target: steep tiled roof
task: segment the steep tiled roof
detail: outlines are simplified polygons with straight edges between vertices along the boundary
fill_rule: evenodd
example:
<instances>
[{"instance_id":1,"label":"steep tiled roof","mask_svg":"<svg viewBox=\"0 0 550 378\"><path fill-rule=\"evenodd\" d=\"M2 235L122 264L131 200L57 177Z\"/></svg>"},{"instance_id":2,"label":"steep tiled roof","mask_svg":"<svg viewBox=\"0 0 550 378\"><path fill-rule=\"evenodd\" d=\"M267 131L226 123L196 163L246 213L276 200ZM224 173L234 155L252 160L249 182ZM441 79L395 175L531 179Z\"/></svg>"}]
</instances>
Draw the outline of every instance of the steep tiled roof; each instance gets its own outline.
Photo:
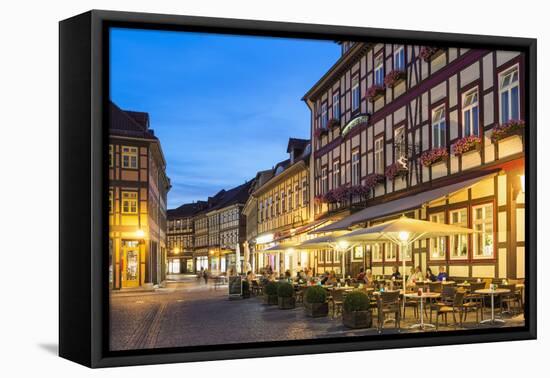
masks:
<instances>
[{"instance_id":1,"label":"steep tiled roof","mask_svg":"<svg viewBox=\"0 0 550 378\"><path fill-rule=\"evenodd\" d=\"M223 192L223 193L218 203L213 206L213 207L208 209L208 211L219 209L230 206L236 204L245 204L249 196L249 191L254 181L255 180L250 180L245 183L241 185Z\"/></svg>"},{"instance_id":2,"label":"steep tiled roof","mask_svg":"<svg viewBox=\"0 0 550 378\"><path fill-rule=\"evenodd\" d=\"M180 218L189 217L194 215L204 209L208 204L204 201L199 201L197 202L184 204L174 209L168 209L167 214L168 218Z\"/></svg>"},{"instance_id":3,"label":"steep tiled roof","mask_svg":"<svg viewBox=\"0 0 550 378\"><path fill-rule=\"evenodd\" d=\"M148 127L148 119L149 117L147 113L127 111L120 109L117 105L110 101L109 111L110 123L109 134L112 135L124 136L156 140L157 139Z\"/></svg>"}]
</instances>

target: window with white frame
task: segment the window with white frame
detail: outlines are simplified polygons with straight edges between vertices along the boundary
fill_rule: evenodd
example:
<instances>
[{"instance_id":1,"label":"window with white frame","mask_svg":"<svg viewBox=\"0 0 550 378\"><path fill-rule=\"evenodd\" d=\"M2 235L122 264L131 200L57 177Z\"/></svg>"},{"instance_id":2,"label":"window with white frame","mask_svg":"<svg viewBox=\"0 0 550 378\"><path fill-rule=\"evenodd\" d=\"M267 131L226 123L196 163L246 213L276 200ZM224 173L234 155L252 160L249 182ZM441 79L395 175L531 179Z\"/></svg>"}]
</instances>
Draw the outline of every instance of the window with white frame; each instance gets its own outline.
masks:
<instances>
[{"instance_id":1,"label":"window with white frame","mask_svg":"<svg viewBox=\"0 0 550 378\"><path fill-rule=\"evenodd\" d=\"M439 237L435 238L430 238L430 260L441 260L445 259L446 255L446 237ZM445 212L440 212L442 213L431 214L429 218L431 222L440 223L445 223Z\"/></svg>"},{"instance_id":2,"label":"window with white frame","mask_svg":"<svg viewBox=\"0 0 550 378\"><path fill-rule=\"evenodd\" d=\"M334 95L333 93L332 112L332 118L338 120L340 119L340 97L339 93L335 93Z\"/></svg>"},{"instance_id":3,"label":"window with white frame","mask_svg":"<svg viewBox=\"0 0 550 378\"><path fill-rule=\"evenodd\" d=\"M479 113L478 96L478 92L477 88L470 91L463 95L462 111L463 121L463 136L469 136L474 135L479 136Z\"/></svg>"},{"instance_id":4,"label":"window with white frame","mask_svg":"<svg viewBox=\"0 0 550 378\"><path fill-rule=\"evenodd\" d=\"M295 206L296 208L300 207L300 196L299 183L296 183L295 186Z\"/></svg>"},{"instance_id":5,"label":"window with white frame","mask_svg":"<svg viewBox=\"0 0 550 378\"><path fill-rule=\"evenodd\" d=\"M122 146L122 167L125 168L137 169L138 167L138 148L136 147Z\"/></svg>"},{"instance_id":6,"label":"window with white frame","mask_svg":"<svg viewBox=\"0 0 550 378\"><path fill-rule=\"evenodd\" d=\"M435 109L432 113L432 148L442 148L446 146L446 123L445 106L440 107Z\"/></svg>"},{"instance_id":7,"label":"window with white frame","mask_svg":"<svg viewBox=\"0 0 550 378\"><path fill-rule=\"evenodd\" d=\"M357 76L353 78L352 83L352 111L359 109L360 103L360 90L359 79Z\"/></svg>"},{"instance_id":8,"label":"window with white frame","mask_svg":"<svg viewBox=\"0 0 550 378\"><path fill-rule=\"evenodd\" d=\"M393 243L385 243L385 261L396 261L397 259L397 246Z\"/></svg>"},{"instance_id":9,"label":"window with white frame","mask_svg":"<svg viewBox=\"0 0 550 378\"><path fill-rule=\"evenodd\" d=\"M371 250L372 261L375 262L381 262L382 260L382 249L381 244L377 243L370 246Z\"/></svg>"},{"instance_id":10,"label":"window with white frame","mask_svg":"<svg viewBox=\"0 0 550 378\"><path fill-rule=\"evenodd\" d=\"M351 184L354 185L359 185L360 179L360 157L359 150L356 150L352 152L351 163Z\"/></svg>"},{"instance_id":11,"label":"window with white frame","mask_svg":"<svg viewBox=\"0 0 550 378\"><path fill-rule=\"evenodd\" d=\"M285 212L287 210L286 205L286 200L285 193L284 189L281 193L281 212Z\"/></svg>"},{"instance_id":12,"label":"window with white frame","mask_svg":"<svg viewBox=\"0 0 550 378\"><path fill-rule=\"evenodd\" d=\"M290 184L287 188L288 192L288 211L291 211L293 208L293 198L292 187Z\"/></svg>"},{"instance_id":13,"label":"window with white frame","mask_svg":"<svg viewBox=\"0 0 550 378\"><path fill-rule=\"evenodd\" d=\"M399 71L404 71L405 69L405 53L404 46L401 46L394 51L394 70Z\"/></svg>"},{"instance_id":14,"label":"window with white frame","mask_svg":"<svg viewBox=\"0 0 550 378\"><path fill-rule=\"evenodd\" d=\"M468 255L468 235L454 235L450 237L451 241L450 245L451 251L450 255L451 259L466 259ZM457 226L468 227L468 213L466 208L460 208L462 209L451 210L449 213L450 223Z\"/></svg>"},{"instance_id":15,"label":"window with white frame","mask_svg":"<svg viewBox=\"0 0 550 378\"><path fill-rule=\"evenodd\" d=\"M332 179L332 185L333 189L336 188L338 188L340 185L340 163L339 161L335 161L333 162Z\"/></svg>"},{"instance_id":16,"label":"window with white frame","mask_svg":"<svg viewBox=\"0 0 550 378\"><path fill-rule=\"evenodd\" d=\"M138 194L137 192L133 192L123 191L122 194L122 213L125 214L137 214L138 210Z\"/></svg>"},{"instance_id":17,"label":"window with white frame","mask_svg":"<svg viewBox=\"0 0 550 378\"><path fill-rule=\"evenodd\" d=\"M327 104L325 103L323 103L321 107L321 128L326 128L328 125L328 115Z\"/></svg>"},{"instance_id":18,"label":"window with white frame","mask_svg":"<svg viewBox=\"0 0 550 378\"><path fill-rule=\"evenodd\" d=\"M511 120L518 120L520 117L520 105L519 82L519 74L517 66L499 75L500 108L500 122L505 123Z\"/></svg>"},{"instance_id":19,"label":"window with white frame","mask_svg":"<svg viewBox=\"0 0 550 378\"><path fill-rule=\"evenodd\" d=\"M493 204L491 203L481 205L472 207L472 215L473 229L476 231L473 235L473 258L493 258L494 254L494 227Z\"/></svg>"},{"instance_id":20,"label":"window with white frame","mask_svg":"<svg viewBox=\"0 0 550 378\"><path fill-rule=\"evenodd\" d=\"M383 174L384 172L384 144L383 137L379 137L381 138L376 139L374 143L374 172L378 174Z\"/></svg>"},{"instance_id":21,"label":"window with white frame","mask_svg":"<svg viewBox=\"0 0 550 378\"><path fill-rule=\"evenodd\" d=\"M328 192L328 175L327 171L328 171L326 167L323 167L321 170L321 194L326 194L324 193Z\"/></svg>"},{"instance_id":22,"label":"window with white frame","mask_svg":"<svg viewBox=\"0 0 550 378\"><path fill-rule=\"evenodd\" d=\"M384 83L384 65L383 54L381 54L378 58L377 57L375 62L374 77L374 84L377 85L383 85Z\"/></svg>"}]
</instances>

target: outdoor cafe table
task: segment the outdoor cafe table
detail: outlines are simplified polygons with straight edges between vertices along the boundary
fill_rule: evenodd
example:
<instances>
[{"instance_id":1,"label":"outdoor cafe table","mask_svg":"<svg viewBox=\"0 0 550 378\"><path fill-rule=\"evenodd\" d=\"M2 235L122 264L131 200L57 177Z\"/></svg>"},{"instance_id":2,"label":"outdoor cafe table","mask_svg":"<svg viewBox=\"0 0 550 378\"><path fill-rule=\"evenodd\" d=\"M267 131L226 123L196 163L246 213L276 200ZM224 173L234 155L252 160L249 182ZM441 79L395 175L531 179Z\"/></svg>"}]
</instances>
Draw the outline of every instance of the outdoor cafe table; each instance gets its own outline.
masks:
<instances>
[{"instance_id":1,"label":"outdoor cafe table","mask_svg":"<svg viewBox=\"0 0 550 378\"><path fill-rule=\"evenodd\" d=\"M425 298L432 299L440 297L440 293L430 292L424 292L420 295L417 293L406 293L405 296L407 298L412 298L419 299L420 305L420 323L414 324L409 328L419 328L423 330L427 327L435 328L435 325L428 323L424 323L424 302Z\"/></svg>"},{"instance_id":2,"label":"outdoor cafe table","mask_svg":"<svg viewBox=\"0 0 550 378\"><path fill-rule=\"evenodd\" d=\"M476 294L490 295L491 299L491 317L492 318L483 320L479 323L483 324L486 323L495 324L496 322L501 323L502 323L506 322L502 319L498 318L495 317L494 306L494 299L495 295L500 295L505 294L510 292L510 290L508 289L501 289L497 288L497 289L490 290L492 289L480 289L475 291Z\"/></svg>"}]
</instances>

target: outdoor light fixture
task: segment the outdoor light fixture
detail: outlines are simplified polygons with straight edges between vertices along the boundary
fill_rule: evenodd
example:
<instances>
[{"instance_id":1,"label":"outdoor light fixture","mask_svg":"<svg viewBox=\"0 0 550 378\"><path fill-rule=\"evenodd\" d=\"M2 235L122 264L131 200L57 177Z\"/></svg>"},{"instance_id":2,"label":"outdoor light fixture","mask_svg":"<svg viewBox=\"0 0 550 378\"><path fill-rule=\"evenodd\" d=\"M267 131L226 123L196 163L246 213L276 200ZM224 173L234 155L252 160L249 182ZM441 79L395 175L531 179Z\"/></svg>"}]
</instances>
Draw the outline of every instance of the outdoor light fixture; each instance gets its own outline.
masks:
<instances>
[{"instance_id":1,"label":"outdoor light fixture","mask_svg":"<svg viewBox=\"0 0 550 378\"><path fill-rule=\"evenodd\" d=\"M295 249L293 248L289 248L285 250L287 251L286 252L290 253L294 253Z\"/></svg>"},{"instance_id":2,"label":"outdoor light fixture","mask_svg":"<svg viewBox=\"0 0 550 378\"><path fill-rule=\"evenodd\" d=\"M139 239L144 239L145 237L145 233L142 229L138 229L135 234L135 236Z\"/></svg>"},{"instance_id":3,"label":"outdoor light fixture","mask_svg":"<svg viewBox=\"0 0 550 378\"><path fill-rule=\"evenodd\" d=\"M338 248L341 249L346 249L349 245L350 244L346 241L339 241L337 244Z\"/></svg>"},{"instance_id":4,"label":"outdoor light fixture","mask_svg":"<svg viewBox=\"0 0 550 378\"><path fill-rule=\"evenodd\" d=\"M176 249L175 247L173 251L174 253L175 254L179 254L180 250L177 246Z\"/></svg>"},{"instance_id":5,"label":"outdoor light fixture","mask_svg":"<svg viewBox=\"0 0 550 378\"><path fill-rule=\"evenodd\" d=\"M398 236L401 241L404 242L408 241L410 235L409 232L403 231L401 232L399 232Z\"/></svg>"}]
</instances>

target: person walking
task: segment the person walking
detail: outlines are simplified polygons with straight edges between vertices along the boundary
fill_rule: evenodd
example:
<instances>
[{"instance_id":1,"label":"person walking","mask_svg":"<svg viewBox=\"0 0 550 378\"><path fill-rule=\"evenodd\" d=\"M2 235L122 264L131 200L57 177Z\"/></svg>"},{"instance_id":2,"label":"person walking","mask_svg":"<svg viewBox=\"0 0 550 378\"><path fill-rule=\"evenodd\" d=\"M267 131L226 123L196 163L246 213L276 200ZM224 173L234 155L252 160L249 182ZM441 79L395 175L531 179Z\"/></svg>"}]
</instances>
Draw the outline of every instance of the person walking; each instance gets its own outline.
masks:
<instances>
[{"instance_id":1,"label":"person walking","mask_svg":"<svg viewBox=\"0 0 550 378\"><path fill-rule=\"evenodd\" d=\"M206 286L208 283L208 271L205 269L203 272L203 276Z\"/></svg>"}]
</instances>

